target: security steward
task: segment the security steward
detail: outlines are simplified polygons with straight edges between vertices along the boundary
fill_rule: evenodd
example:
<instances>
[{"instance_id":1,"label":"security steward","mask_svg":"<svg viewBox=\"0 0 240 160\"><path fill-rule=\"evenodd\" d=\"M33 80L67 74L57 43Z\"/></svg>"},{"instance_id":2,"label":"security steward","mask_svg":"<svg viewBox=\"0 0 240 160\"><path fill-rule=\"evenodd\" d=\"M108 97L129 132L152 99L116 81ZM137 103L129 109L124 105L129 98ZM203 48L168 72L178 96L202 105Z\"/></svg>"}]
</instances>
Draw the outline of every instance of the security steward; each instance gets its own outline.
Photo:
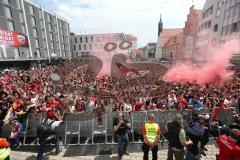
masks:
<instances>
[{"instance_id":1,"label":"security steward","mask_svg":"<svg viewBox=\"0 0 240 160\"><path fill-rule=\"evenodd\" d=\"M10 155L11 151L9 147L10 145L7 141L6 139L2 138L0 138L0 160L10 160Z\"/></svg>"},{"instance_id":2,"label":"security steward","mask_svg":"<svg viewBox=\"0 0 240 160\"><path fill-rule=\"evenodd\" d=\"M152 151L152 160L157 160L158 145L160 137L160 126L156 123L155 122L155 117L153 113L151 114L150 114L148 118L149 122L144 124L144 127L142 128L142 132L144 140L144 142L142 146L142 149L144 153L143 160L149 160L148 155L150 148Z\"/></svg>"}]
</instances>

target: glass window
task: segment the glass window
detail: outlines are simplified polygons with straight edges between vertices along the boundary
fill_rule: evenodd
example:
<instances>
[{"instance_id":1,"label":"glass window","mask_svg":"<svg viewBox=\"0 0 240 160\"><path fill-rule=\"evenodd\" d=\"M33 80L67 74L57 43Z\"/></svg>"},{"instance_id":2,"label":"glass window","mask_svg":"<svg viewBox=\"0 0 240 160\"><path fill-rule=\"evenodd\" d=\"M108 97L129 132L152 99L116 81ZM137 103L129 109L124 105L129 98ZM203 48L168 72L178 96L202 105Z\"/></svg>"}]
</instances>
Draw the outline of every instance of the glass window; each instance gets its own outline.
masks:
<instances>
[{"instance_id":1,"label":"glass window","mask_svg":"<svg viewBox=\"0 0 240 160\"><path fill-rule=\"evenodd\" d=\"M35 47L38 48L39 46L39 44L38 39L35 39Z\"/></svg>"},{"instance_id":2,"label":"glass window","mask_svg":"<svg viewBox=\"0 0 240 160\"><path fill-rule=\"evenodd\" d=\"M53 33L50 33L49 35L51 42L53 39Z\"/></svg>"},{"instance_id":3,"label":"glass window","mask_svg":"<svg viewBox=\"0 0 240 160\"><path fill-rule=\"evenodd\" d=\"M224 19L228 19L229 15L229 10L226 10L224 15Z\"/></svg>"},{"instance_id":4,"label":"glass window","mask_svg":"<svg viewBox=\"0 0 240 160\"><path fill-rule=\"evenodd\" d=\"M35 18L33 17L31 17L31 20L32 26L36 26Z\"/></svg>"},{"instance_id":5,"label":"glass window","mask_svg":"<svg viewBox=\"0 0 240 160\"><path fill-rule=\"evenodd\" d=\"M214 25L214 32L217 32L218 28L218 24Z\"/></svg>"},{"instance_id":6,"label":"glass window","mask_svg":"<svg viewBox=\"0 0 240 160\"><path fill-rule=\"evenodd\" d=\"M91 42L93 42L93 37L91 37Z\"/></svg>"},{"instance_id":7,"label":"glass window","mask_svg":"<svg viewBox=\"0 0 240 160\"><path fill-rule=\"evenodd\" d=\"M51 42L51 49L55 48L54 47L54 42Z\"/></svg>"},{"instance_id":8,"label":"glass window","mask_svg":"<svg viewBox=\"0 0 240 160\"><path fill-rule=\"evenodd\" d=\"M5 13L6 17L11 19L12 17L11 11L10 7L6 6L5 7Z\"/></svg>"},{"instance_id":9,"label":"glass window","mask_svg":"<svg viewBox=\"0 0 240 160\"><path fill-rule=\"evenodd\" d=\"M19 18L20 22L24 22L23 15L23 13L19 13Z\"/></svg>"},{"instance_id":10,"label":"glass window","mask_svg":"<svg viewBox=\"0 0 240 160\"><path fill-rule=\"evenodd\" d=\"M40 22L40 28L43 29L44 27L42 19Z\"/></svg>"},{"instance_id":11,"label":"glass window","mask_svg":"<svg viewBox=\"0 0 240 160\"><path fill-rule=\"evenodd\" d=\"M74 50L76 50L76 45L73 45Z\"/></svg>"},{"instance_id":12,"label":"glass window","mask_svg":"<svg viewBox=\"0 0 240 160\"><path fill-rule=\"evenodd\" d=\"M87 44L88 42L88 37L85 37L85 40Z\"/></svg>"},{"instance_id":13,"label":"glass window","mask_svg":"<svg viewBox=\"0 0 240 160\"><path fill-rule=\"evenodd\" d=\"M34 14L34 9L32 5L29 5L29 12L30 14Z\"/></svg>"},{"instance_id":14,"label":"glass window","mask_svg":"<svg viewBox=\"0 0 240 160\"><path fill-rule=\"evenodd\" d=\"M35 37L39 36L37 34L37 29L35 28L33 28L33 36Z\"/></svg>"},{"instance_id":15,"label":"glass window","mask_svg":"<svg viewBox=\"0 0 240 160\"><path fill-rule=\"evenodd\" d=\"M84 50L88 49L86 48L86 44L84 44Z\"/></svg>"},{"instance_id":16,"label":"glass window","mask_svg":"<svg viewBox=\"0 0 240 160\"><path fill-rule=\"evenodd\" d=\"M81 50L81 43L79 46L79 50Z\"/></svg>"},{"instance_id":17,"label":"glass window","mask_svg":"<svg viewBox=\"0 0 240 160\"><path fill-rule=\"evenodd\" d=\"M50 22L50 16L51 15L47 14L47 21Z\"/></svg>"},{"instance_id":18,"label":"glass window","mask_svg":"<svg viewBox=\"0 0 240 160\"><path fill-rule=\"evenodd\" d=\"M77 37L75 37L75 43L77 43Z\"/></svg>"},{"instance_id":19,"label":"glass window","mask_svg":"<svg viewBox=\"0 0 240 160\"><path fill-rule=\"evenodd\" d=\"M52 25L49 23L48 25L49 31L52 31Z\"/></svg>"},{"instance_id":20,"label":"glass window","mask_svg":"<svg viewBox=\"0 0 240 160\"><path fill-rule=\"evenodd\" d=\"M9 2L9 0L3 0L3 2L8 4Z\"/></svg>"},{"instance_id":21,"label":"glass window","mask_svg":"<svg viewBox=\"0 0 240 160\"><path fill-rule=\"evenodd\" d=\"M82 43L82 37L80 37L80 43Z\"/></svg>"},{"instance_id":22,"label":"glass window","mask_svg":"<svg viewBox=\"0 0 240 160\"><path fill-rule=\"evenodd\" d=\"M14 31L14 26L13 21L9 21L7 22L8 30L13 31Z\"/></svg>"},{"instance_id":23,"label":"glass window","mask_svg":"<svg viewBox=\"0 0 240 160\"><path fill-rule=\"evenodd\" d=\"M25 27L25 25L21 24L21 32L24 34L26 34Z\"/></svg>"}]
</instances>

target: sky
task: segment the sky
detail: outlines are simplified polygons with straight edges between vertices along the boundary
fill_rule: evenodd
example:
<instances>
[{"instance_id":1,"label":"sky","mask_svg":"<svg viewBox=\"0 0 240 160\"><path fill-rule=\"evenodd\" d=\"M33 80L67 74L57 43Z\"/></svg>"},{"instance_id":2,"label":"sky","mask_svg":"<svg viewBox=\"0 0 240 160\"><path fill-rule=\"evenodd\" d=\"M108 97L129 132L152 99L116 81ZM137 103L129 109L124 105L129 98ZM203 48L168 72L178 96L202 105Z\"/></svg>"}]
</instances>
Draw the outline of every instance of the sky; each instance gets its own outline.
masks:
<instances>
[{"instance_id":1,"label":"sky","mask_svg":"<svg viewBox=\"0 0 240 160\"><path fill-rule=\"evenodd\" d=\"M131 34L137 36L138 40L138 47L141 47L145 45L150 42L157 42L157 36L158 24L160 17L160 13L162 16L163 28L183 28L190 8L193 3L196 9L200 9L203 7L205 0L31 0L42 6L56 13L60 16L68 20L70 24L70 31L79 34L109 33L126 33Z\"/></svg>"}]
</instances>

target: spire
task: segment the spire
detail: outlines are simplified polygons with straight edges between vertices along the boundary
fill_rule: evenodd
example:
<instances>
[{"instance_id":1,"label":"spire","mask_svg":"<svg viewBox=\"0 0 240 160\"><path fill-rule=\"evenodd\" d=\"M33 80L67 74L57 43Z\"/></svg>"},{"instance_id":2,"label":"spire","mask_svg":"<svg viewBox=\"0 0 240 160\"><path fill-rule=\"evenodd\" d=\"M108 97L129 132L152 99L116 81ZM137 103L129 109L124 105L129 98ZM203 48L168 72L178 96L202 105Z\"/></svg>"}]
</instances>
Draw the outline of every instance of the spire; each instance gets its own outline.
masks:
<instances>
[{"instance_id":1,"label":"spire","mask_svg":"<svg viewBox=\"0 0 240 160\"><path fill-rule=\"evenodd\" d=\"M158 26L158 36L160 36L161 31L162 33L163 25L161 15L160 13L160 18Z\"/></svg>"}]
</instances>

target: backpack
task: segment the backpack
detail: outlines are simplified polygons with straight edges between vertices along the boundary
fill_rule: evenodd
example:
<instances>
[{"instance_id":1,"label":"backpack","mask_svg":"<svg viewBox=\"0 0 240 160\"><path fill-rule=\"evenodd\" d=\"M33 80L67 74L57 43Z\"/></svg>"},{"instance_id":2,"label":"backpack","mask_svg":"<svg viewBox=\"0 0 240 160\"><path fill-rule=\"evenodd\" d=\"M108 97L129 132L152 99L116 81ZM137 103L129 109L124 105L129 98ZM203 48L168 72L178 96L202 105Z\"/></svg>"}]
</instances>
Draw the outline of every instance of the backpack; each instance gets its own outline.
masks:
<instances>
[{"instance_id":1,"label":"backpack","mask_svg":"<svg viewBox=\"0 0 240 160\"><path fill-rule=\"evenodd\" d=\"M52 125L54 121L52 121L49 123L46 122L48 121L44 121L44 122L40 124L41 125L37 128L37 132L36 135L37 133L37 138L42 139L47 139L48 136L51 135L52 131L51 126Z\"/></svg>"}]
</instances>

